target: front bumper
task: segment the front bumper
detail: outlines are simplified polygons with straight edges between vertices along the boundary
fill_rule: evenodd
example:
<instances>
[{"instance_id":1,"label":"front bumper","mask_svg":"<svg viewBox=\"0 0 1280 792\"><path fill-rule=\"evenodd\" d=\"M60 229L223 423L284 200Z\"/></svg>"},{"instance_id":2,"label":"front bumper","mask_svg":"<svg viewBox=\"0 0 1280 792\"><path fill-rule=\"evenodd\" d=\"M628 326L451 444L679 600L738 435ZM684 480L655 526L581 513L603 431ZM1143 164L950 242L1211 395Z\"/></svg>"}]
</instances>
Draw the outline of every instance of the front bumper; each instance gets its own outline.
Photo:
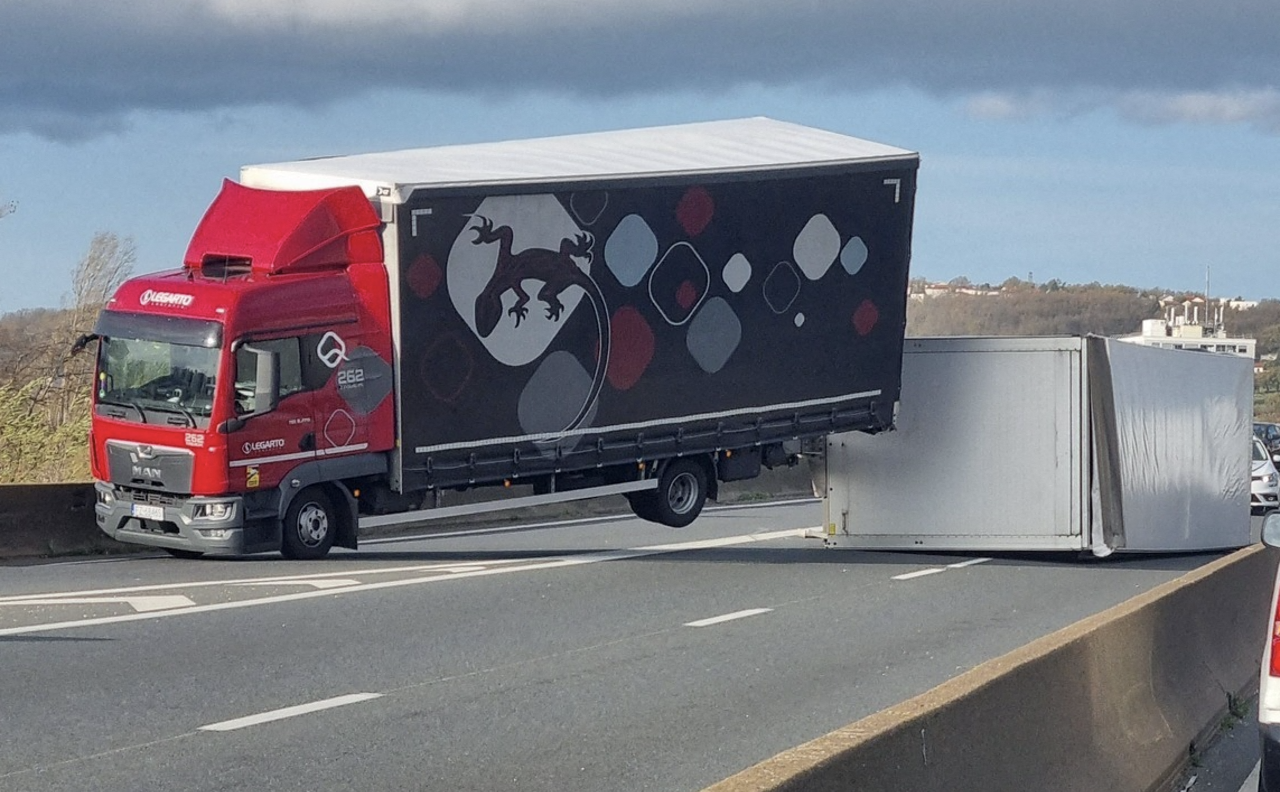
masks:
<instances>
[{"instance_id":1,"label":"front bumper","mask_svg":"<svg viewBox=\"0 0 1280 792\"><path fill-rule=\"evenodd\" d=\"M1280 508L1280 494L1276 491L1263 491L1255 490L1251 492L1251 513L1255 515L1263 514L1270 511Z\"/></svg>"},{"instance_id":2,"label":"front bumper","mask_svg":"<svg viewBox=\"0 0 1280 792\"><path fill-rule=\"evenodd\" d=\"M105 482L96 482L95 519L100 530L117 541L214 555L239 555L245 553L244 504L242 498L235 496L215 497L179 496L121 488ZM213 504L227 504L229 511L226 516L216 518L197 516L198 512Z\"/></svg>"}]
</instances>

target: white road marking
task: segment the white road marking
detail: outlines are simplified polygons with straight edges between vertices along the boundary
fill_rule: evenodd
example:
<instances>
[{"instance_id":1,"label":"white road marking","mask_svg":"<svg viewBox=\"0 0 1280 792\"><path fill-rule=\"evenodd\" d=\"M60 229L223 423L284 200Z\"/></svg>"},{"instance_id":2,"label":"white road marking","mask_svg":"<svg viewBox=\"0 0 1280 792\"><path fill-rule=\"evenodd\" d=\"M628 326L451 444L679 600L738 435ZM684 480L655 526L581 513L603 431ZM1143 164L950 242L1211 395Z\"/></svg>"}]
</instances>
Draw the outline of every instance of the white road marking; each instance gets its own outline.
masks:
<instances>
[{"instance_id":1,"label":"white road marking","mask_svg":"<svg viewBox=\"0 0 1280 792\"><path fill-rule=\"evenodd\" d=\"M968 560L948 565L948 569L960 569L984 563L994 559L988 558L975 558Z\"/></svg>"},{"instance_id":2,"label":"white road marking","mask_svg":"<svg viewBox=\"0 0 1280 792\"><path fill-rule=\"evenodd\" d=\"M194 602L185 596L177 595L160 595L154 596L109 597L67 597L57 596L17 601L0 601L0 606L9 605L75 605L98 604L117 604L124 603L129 605L138 613L160 611L195 606Z\"/></svg>"},{"instance_id":3,"label":"white road marking","mask_svg":"<svg viewBox=\"0 0 1280 792\"><path fill-rule=\"evenodd\" d=\"M894 576L890 579L902 581L940 573L947 571L943 567L926 569Z\"/></svg>"},{"instance_id":4,"label":"white road marking","mask_svg":"<svg viewBox=\"0 0 1280 792\"><path fill-rule=\"evenodd\" d=\"M944 567L930 568L894 576L890 579L902 581L936 574L944 572L949 569L961 569L991 561L992 558L979 558L969 559L965 561L950 564Z\"/></svg>"},{"instance_id":5,"label":"white road marking","mask_svg":"<svg viewBox=\"0 0 1280 792\"><path fill-rule=\"evenodd\" d=\"M173 616L224 611L361 592L405 587L449 580L490 576L510 573L554 569L631 559L676 552L746 544L790 537L803 537L808 528L742 535L711 540L659 545L562 557L486 561L487 568L457 572L458 564L403 568L397 571L429 570L434 574L344 587L340 589L309 591L251 599L192 606L163 611L30 625L0 629L0 636L4 636L97 626ZM347 572L289 578L261 579L256 580L301 580L338 576ZM226 585L255 581L251 580L210 581L186 586ZM51 595L11 597L3 602L27 602ZM152 590L183 587L185 584L167 584L162 586L140 587L136 590ZM361 570L365 574L376 570Z\"/></svg>"},{"instance_id":6,"label":"white road marking","mask_svg":"<svg viewBox=\"0 0 1280 792\"><path fill-rule=\"evenodd\" d=\"M307 586L317 589L333 589L360 585L360 581L352 579L336 578L328 579L313 579L286 581L254 581L235 584L242 587L256 587L275 586L298 585Z\"/></svg>"},{"instance_id":7,"label":"white road marking","mask_svg":"<svg viewBox=\"0 0 1280 792\"><path fill-rule=\"evenodd\" d=\"M697 628L710 626L766 613L771 612L771 608L755 608L736 612L686 623L684 626Z\"/></svg>"},{"instance_id":8,"label":"white road marking","mask_svg":"<svg viewBox=\"0 0 1280 792\"><path fill-rule=\"evenodd\" d=\"M104 596L119 595L141 592L221 586L230 586L253 583L285 583L327 579L351 574L350 570L337 572L304 574L300 575L198 581L93 590L22 595L0 597L0 604L5 604L65 596ZM485 568L479 564L432 564L395 567L360 569L361 575L392 574L411 572L453 572L457 570L470 571ZM502 559L485 561L485 566L523 563L526 559Z\"/></svg>"},{"instance_id":9,"label":"white road marking","mask_svg":"<svg viewBox=\"0 0 1280 792\"><path fill-rule=\"evenodd\" d=\"M235 730L338 707L379 698L384 694L372 693L355 693L306 704L289 707L199 727L200 731L213 731L222 732Z\"/></svg>"}]
</instances>

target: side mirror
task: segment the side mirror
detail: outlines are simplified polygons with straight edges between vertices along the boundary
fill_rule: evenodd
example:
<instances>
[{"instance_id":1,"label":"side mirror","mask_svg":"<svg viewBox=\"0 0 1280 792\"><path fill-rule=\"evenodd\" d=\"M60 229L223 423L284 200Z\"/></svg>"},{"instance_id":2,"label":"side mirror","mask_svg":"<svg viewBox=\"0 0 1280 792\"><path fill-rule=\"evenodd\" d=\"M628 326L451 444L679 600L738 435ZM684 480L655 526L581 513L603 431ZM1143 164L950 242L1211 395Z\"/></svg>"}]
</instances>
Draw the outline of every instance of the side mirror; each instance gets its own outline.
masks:
<instances>
[{"instance_id":1,"label":"side mirror","mask_svg":"<svg viewBox=\"0 0 1280 792\"><path fill-rule=\"evenodd\" d=\"M1264 544L1273 547L1280 547L1280 511L1273 511L1266 515L1263 522L1261 532L1261 538Z\"/></svg>"},{"instance_id":2,"label":"side mirror","mask_svg":"<svg viewBox=\"0 0 1280 792\"><path fill-rule=\"evenodd\" d=\"M72 346L70 352L70 356L74 357L84 350L90 343L99 339L99 336L95 333L87 333L80 336Z\"/></svg>"}]
</instances>

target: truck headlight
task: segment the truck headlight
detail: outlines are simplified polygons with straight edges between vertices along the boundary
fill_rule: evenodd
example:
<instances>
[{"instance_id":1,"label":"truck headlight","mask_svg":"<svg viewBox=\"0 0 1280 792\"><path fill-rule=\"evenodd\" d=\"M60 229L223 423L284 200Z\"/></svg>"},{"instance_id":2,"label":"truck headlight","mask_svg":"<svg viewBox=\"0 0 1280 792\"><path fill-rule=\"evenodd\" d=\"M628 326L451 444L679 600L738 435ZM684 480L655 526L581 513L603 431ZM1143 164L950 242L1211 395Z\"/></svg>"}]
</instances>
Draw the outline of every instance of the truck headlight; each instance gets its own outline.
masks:
<instances>
[{"instance_id":1,"label":"truck headlight","mask_svg":"<svg viewBox=\"0 0 1280 792\"><path fill-rule=\"evenodd\" d=\"M96 490L97 502L106 505L114 504L115 498L113 493L107 490L98 488Z\"/></svg>"},{"instance_id":2,"label":"truck headlight","mask_svg":"<svg viewBox=\"0 0 1280 792\"><path fill-rule=\"evenodd\" d=\"M193 519L197 519L213 521L219 521L231 519L234 515L234 502L212 501L193 504L192 515Z\"/></svg>"}]
</instances>

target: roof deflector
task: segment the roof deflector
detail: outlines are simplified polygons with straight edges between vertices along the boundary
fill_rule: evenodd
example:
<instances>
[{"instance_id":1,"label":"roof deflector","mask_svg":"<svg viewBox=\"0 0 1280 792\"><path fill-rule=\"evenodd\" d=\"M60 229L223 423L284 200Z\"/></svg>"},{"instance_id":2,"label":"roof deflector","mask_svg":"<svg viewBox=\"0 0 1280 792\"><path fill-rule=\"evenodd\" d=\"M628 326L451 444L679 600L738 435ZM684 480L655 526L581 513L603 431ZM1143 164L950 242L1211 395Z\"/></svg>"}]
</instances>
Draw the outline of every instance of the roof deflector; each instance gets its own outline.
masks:
<instances>
[{"instance_id":1,"label":"roof deflector","mask_svg":"<svg viewBox=\"0 0 1280 792\"><path fill-rule=\"evenodd\" d=\"M378 232L380 220L360 188L354 186L310 191L281 191L250 188L225 179L221 190L195 231L184 260L187 269L201 270L206 262L248 261L252 272L274 274L341 268L354 263L381 261L383 253Z\"/></svg>"}]
</instances>

